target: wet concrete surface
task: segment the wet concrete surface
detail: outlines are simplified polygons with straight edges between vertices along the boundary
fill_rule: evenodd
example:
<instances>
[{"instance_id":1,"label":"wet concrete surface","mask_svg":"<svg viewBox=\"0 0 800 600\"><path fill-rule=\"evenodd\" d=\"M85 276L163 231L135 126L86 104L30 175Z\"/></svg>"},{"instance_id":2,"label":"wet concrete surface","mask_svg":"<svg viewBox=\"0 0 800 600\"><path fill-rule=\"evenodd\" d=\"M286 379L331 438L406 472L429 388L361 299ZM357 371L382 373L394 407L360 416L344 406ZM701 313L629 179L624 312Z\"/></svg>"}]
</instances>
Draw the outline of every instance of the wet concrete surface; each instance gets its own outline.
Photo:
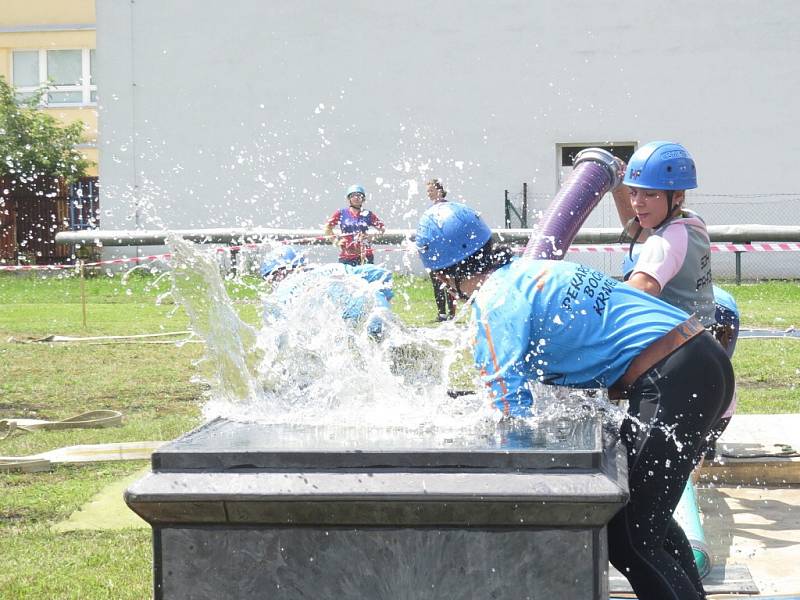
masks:
<instances>
[{"instance_id":1,"label":"wet concrete surface","mask_svg":"<svg viewBox=\"0 0 800 600\"><path fill-rule=\"evenodd\" d=\"M783 415L736 415L720 441L723 456L720 461L701 469L697 485L698 501L703 517L703 527L715 564L746 565L761 595L800 595L800 458L793 456L800 447L800 414ZM741 458L726 458L724 454L736 455Z\"/></svg>"}]
</instances>

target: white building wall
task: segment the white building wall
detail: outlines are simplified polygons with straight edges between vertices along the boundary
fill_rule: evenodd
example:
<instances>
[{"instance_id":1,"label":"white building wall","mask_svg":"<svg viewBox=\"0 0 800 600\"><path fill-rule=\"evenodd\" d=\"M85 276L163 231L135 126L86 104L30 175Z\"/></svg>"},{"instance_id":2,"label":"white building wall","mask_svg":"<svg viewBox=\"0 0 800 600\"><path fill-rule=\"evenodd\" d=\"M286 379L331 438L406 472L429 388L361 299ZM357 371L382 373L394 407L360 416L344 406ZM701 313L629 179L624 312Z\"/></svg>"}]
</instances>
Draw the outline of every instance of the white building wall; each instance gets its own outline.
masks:
<instances>
[{"instance_id":1,"label":"white building wall","mask_svg":"<svg viewBox=\"0 0 800 600\"><path fill-rule=\"evenodd\" d=\"M800 187L794 176L800 149L800 122L794 109L800 93L800 5L793 0L661 1L648 2L407 0L395 3L358 1L168 0L97 0L98 64L103 228L260 226L315 227L344 202L343 189L357 181L369 188L368 204L393 228L413 227L425 206L424 181L433 176L444 179L453 197L479 207L492 226L503 226L503 189L518 193L528 181L532 209L543 209L557 190L560 170L557 143L677 140L688 146L698 164L700 187L689 199L711 224L800 222ZM800 258L783 256L781 261L764 261L764 276L797 268ZM619 223L608 199L590 225L614 226ZM730 272L731 259L719 265Z\"/></svg>"}]
</instances>

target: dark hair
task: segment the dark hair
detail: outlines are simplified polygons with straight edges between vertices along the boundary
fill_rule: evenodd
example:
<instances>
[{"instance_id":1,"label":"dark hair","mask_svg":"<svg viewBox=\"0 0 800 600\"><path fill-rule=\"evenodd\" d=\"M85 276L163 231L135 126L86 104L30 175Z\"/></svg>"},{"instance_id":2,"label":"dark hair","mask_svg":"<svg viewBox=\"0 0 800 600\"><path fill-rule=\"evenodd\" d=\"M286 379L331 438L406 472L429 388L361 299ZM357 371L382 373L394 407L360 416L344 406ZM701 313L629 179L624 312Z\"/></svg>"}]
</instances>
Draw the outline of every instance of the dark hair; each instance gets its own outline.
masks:
<instances>
[{"instance_id":1,"label":"dark hair","mask_svg":"<svg viewBox=\"0 0 800 600\"><path fill-rule=\"evenodd\" d=\"M432 185L438 189L441 193L442 198L446 197L448 191L444 187L441 181L437 178L434 178L426 182L426 185Z\"/></svg>"},{"instance_id":2,"label":"dark hair","mask_svg":"<svg viewBox=\"0 0 800 600\"><path fill-rule=\"evenodd\" d=\"M458 279L463 279L489 271L492 271L510 262L513 257L513 252L509 246L505 245L495 245L494 240L489 239L483 247L465 259L449 267L440 270L439 272L445 275Z\"/></svg>"}]
</instances>

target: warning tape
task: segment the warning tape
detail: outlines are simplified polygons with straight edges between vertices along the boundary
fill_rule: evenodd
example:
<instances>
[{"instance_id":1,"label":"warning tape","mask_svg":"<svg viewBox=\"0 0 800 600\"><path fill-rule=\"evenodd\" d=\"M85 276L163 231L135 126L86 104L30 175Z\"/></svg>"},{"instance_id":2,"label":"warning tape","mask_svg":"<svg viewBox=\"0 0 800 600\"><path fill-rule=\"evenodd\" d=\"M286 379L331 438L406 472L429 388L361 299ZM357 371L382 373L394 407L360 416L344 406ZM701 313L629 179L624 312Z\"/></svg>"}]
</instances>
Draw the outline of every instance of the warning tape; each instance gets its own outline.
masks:
<instances>
[{"instance_id":1,"label":"warning tape","mask_svg":"<svg viewBox=\"0 0 800 600\"><path fill-rule=\"evenodd\" d=\"M793 251L800 251L800 243L796 242L775 242L771 243L761 243L739 244L728 243L720 244L712 244L712 252L770 252Z\"/></svg>"},{"instance_id":2,"label":"warning tape","mask_svg":"<svg viewBox=\"0 0 800 600\"><path fill-rule=\"evenodd\" d=\"M711 243L710 248L711 252L731 253L742 252L783 252L800 251L800 242L758 242L754 243L739 244L735 243ZM607 245L574 245L569 248L567 252L576 253L605 253L628 252L629 248L629 244L609 244Z\"/></svg>"},{"instance_id":3,"label":"warning tape","mask_svg":"<svg viewBox=\"0 0 800 600\"><path fill-rule=\"evenodd\" d=\"M711 252L726 253L749 252L789 252L800 251L800 242L760 242L743 244L731 243L714 243L710 245ZM157 261L169 261L172 257L171 252L166 254L111 259L103 261L84 263L84 267L94 267L110 265L135 264ZM628 244L609 244L607 245L573 245L567 250L571 253L611 253L628 252ZM74 264L58 264L54 265L0 265L0 271L53 271L79 268ZM215 249L219 253L234 251L239 251L246 248L258 248L263 244L245 244L247 245L231 246ZM407 252L407 248L381 248L377 250L384 252ZM323 240L323 236L298 240L287 240L283 243Z\"/></svg>"},{"instance_id":4,"label":"warning tape","mask_svg":"<svg viewBox=\"0 0 800 600\"><path fill-rule=\"evenodd\" d=\"M136 257L119 258L104 261L90 262L84 263L84 267L93 267L106 265L131 264L135 264L160 260L169 260L172 256L170 252L165 254ZM0 271L28 271L53 270L76 269L80 266L76 264L58 264L56 265L8 265L0 266Z\"/></svg>"},{"instance_id":5,"label":"warning tape","mask_svg":"<svg viewBox=\"0 0 800 600\"><path fill-rule=\"evenodd\" d=\"M131 257L119 258L102 261L90 262L84 263L84 267L93 267L110 265L131 264L136 264L156 261L160 260L167 261L172 258L172 253L163 253L165 254ZM0 265L0 271L18 271L53 270L76 269L80 266L76 264L57 264L53 265ZM233 251L238 251L248 248L258 248L264 245L256 242L249 244L221 247L215 249L217 253L221 253ZM326 236L313 236L315 237L299 238L281 241L285 244L298 243L304 243L316 241L324 241L328 239Z\"/></svg>"}]
</instances>

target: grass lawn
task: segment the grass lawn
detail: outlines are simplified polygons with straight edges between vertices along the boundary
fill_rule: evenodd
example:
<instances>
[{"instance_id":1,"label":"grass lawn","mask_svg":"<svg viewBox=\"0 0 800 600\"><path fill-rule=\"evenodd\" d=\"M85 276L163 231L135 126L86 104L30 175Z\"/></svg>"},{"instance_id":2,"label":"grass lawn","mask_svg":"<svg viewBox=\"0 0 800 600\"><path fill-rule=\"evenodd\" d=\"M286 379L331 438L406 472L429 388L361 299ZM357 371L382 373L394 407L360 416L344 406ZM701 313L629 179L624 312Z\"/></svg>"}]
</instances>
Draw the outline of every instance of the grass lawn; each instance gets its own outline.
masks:
<instances>
[{"instance_id":1,"label":"grass lawn","mask_svg":"<svg viewBox=\"0 0 800 600\"><path fill-rule=\"evenodd\" d=\"M52 334L76 336L128 335L186 331L188 318L165 294L169 291L169 279L142 275L88 278L85 283L86 327L83 323L80 282L73 276L26 274L0 274L0 417L62 419L91 409L108 408L123 411L125 418L122 428L31 433L0 440L0 456L23 456L63 446L117 441L170 440L199 424L203 387L192 380L194 362L202 356L201 343L121 343L96 345L61 343L19 343ZM151 549L149 532L143 530L53 533L50 526L68 517L106 485L145 467L146 461L58 467L46 473L0 474L0 587L0 598L142 599L151 596ZM800 412L800 340L740 340L734 362L740 393L739 413ZM743 327L785 328L800 325L800 287L795 281L725 286L736 298L742 312ZM396 283L395 312L410 325L431 326L436 314L428 279L399 276ZM229 291L243 319L254 324L258 319L257 281L240 284L228 282Z\"/></svg>"}]
</instances>

